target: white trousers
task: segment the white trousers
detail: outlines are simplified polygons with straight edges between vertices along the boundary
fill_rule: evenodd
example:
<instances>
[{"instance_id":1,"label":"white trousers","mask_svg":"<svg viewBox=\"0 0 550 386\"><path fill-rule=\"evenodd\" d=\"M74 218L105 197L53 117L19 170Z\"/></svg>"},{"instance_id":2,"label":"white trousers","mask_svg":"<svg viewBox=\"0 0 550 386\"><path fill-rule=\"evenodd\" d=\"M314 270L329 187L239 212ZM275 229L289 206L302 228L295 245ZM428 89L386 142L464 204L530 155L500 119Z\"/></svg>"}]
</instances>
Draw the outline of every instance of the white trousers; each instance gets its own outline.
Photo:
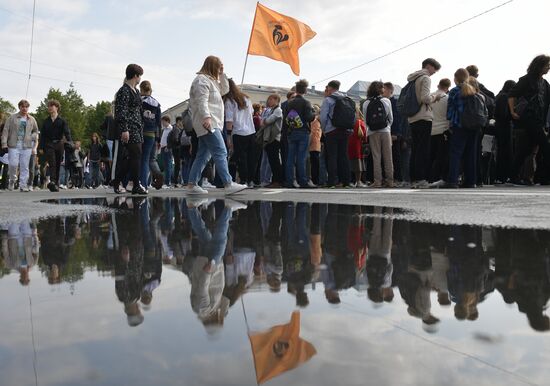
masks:
<instances>
[{"instance_id":1,"label":"white trousers","mask_svg":"<svg viewBox=\"0 0 550 386\"><path fill-rule=\"evenodd\" d=\"M28 184L29 174L29 163L32 151L32 149L12 148L8 148L9 170L9 183L14 185L17 175L17 169L19 166L19 184L20 188L26 188Z\"/></svg>"}]
</instances>

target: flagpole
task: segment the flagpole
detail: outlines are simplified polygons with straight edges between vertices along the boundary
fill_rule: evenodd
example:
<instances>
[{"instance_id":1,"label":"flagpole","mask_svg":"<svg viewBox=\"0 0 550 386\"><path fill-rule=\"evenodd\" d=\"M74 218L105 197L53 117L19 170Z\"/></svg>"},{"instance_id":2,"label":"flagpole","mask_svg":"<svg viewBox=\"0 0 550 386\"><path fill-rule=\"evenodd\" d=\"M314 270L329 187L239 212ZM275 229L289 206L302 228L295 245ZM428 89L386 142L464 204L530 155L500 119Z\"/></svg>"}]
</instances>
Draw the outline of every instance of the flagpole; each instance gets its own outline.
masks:
<instances>
[{"instance_id":1,"label":"flagpole","mask_svg":"<svg viewBox=\"0 0 550 386\"><path fill-rule=\"evenodd\" d=\"M243 70L242 78L241 82L241 86L242 86L244 82L245 74L247 66L248 56L249 58L249 53L252 37L253 32L256 20L257 12L259 4L260 4L258 0L257 5L255 11L253 22L250 34L249 40L245 62Z\"/></svg>"}]
</instances>

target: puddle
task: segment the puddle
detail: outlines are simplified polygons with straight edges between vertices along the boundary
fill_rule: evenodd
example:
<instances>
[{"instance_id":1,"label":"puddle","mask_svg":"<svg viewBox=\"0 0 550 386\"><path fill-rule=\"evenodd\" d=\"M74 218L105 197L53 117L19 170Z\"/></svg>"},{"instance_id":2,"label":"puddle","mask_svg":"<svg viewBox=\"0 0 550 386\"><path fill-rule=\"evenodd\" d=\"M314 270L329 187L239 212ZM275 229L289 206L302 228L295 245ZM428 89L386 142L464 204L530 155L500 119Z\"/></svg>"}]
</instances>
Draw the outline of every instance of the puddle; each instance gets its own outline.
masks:
<instances>
[{"instance_id":1,"label":"puddle","mask_svg":"<svg viewBox=\"0 0 550 386\"><path fill-rule=\"evenodd\" d=\"M281 202L254 202L114 197L106 199L64 200L47 202L107 206L113 210L11 224L0 231L0 326L5 327L0 342L0 384L11 385L256 385L308 385L521 384L544 384L550 375L548 366L550 322L545 310L550 296L549 231L436 225L403 220L405 211L379 207Z\"/></svg>"}]
</instances>

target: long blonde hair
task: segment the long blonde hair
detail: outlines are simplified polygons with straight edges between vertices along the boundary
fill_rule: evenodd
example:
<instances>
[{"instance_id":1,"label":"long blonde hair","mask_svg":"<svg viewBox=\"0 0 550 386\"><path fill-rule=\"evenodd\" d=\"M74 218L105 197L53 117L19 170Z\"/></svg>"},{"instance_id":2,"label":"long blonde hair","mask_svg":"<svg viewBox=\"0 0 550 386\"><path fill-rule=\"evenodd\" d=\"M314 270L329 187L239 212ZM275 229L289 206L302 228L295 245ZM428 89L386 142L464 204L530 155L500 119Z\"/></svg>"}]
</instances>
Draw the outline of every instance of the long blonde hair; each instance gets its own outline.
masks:
<instances>
[{"instance_id":1,"label":"long blonde hair","mask_svg":"<svg viewBox=\"0 0 550 386\"><path fill-rule=\"evenodd\" d=\"M454 75L454 79L457 86L461 88L461 96L471 96L476 94L476 89L474 88L469 80L471 78L467 70L463 68L459 68Z\"/></svg>"},{"instance_id":2,"label":"long blonde hair","mask_svg":"<svg viewBox=\"0 0 550 386\"><path fill-rule=\"evenodd\" d=\"M219 73L222 67L222 62L218 57L214 56L208 56L205 60L202 67L197 74L201 74L209 76L215 79L219 79Z\"/></svg>"}]
</instances>

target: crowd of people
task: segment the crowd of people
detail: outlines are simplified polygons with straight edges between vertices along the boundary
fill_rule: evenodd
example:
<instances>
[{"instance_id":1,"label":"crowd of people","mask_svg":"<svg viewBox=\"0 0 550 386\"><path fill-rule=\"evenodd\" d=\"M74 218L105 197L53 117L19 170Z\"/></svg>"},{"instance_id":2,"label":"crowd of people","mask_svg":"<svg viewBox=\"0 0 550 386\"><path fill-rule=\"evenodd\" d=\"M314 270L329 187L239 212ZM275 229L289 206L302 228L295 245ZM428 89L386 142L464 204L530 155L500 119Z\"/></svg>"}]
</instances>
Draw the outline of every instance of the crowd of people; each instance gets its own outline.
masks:
<instances>
[{"instance_id":1,"label":"crowd of people","mask_svg":"<svg viewBox=\"0 0 550 386\"><path fill-rule=\"evenodd\" d=\"M497 289L506 304L517 304L518 310L525 315L531 327L539 331L550 330L550 322L544 311L550 297L549 244L548 231L455 226L410 222L395 217L392 209L346 205L281 202L257 202L246 204L230 200L216 200L204 198L162 198L116 197L112 195L98 202L119 210L46 219L40 222L17 222L0 230L0 276L5 270L18 272L21 285L30 285L29 271L38 269L50 285L81 280L85 271L91 269L112 274L115 290L129 325L134 326L144 322L144 310L150 309L162 280L163 269L169 266L182 272L189 278L191 307L207 330L222 325L229 310L247 290L262 291L275 294L285 291L295 298L296 305L303 308L321 299L312 296L312 292L321 289L327 303L338 305L343 291L356 291L377 305L396 303L405 307L409 315L420 320L427 331L433 332L442 317L432 305L435 298L442 307L452 307L456 319L473 321L479 317L481 303ZM99 204L93 198L66 203ZM82 259L82 245L86 251L87 259Z\"/></svg>"},{"instance_id":2,"label":"crowd of people","mask_svg":"<svg viewBox=\"0 0 550 386\"><path fill-rule=\"evenodd\" d=\"M147 194L149 187L164 188L184 186L188 194L207 194L209 190L222 188L231 193L254 187L279 188L352 187L473 188L489 184L515 184L526 185L550 183L550 144L548 140L550 86L544 78L550 68L550 56L540 55L533 59L524 75L517 81L507 80L496 96L478 80L479 70L475 65L457 69L454 75L454 88L450 79L440 79L436 92L432 92L432 78L442 67L436 59L423 60L421 69L410 74L399 96L395 96L392 82L373 81L368 88L365 100L355 101L340 90L340 82L334 79L327 84L322 106L314 105L307 99L308 81L301 79L292 87L283 102L278 94L271 94L263 104L254 102L225 74L222 61L213 55L206 58L190 89L189 108L173 122L170 117L162 115L160 103L153 97L151 82L141 80L143 69L137 64L128 64L124 85L117 91L113 104L113 112L106 117L100 134L93 133L88 151L82 151L80 141L73 141L67 123L60 115L60 103L54 100L48 102L49 118L39 123L28 112L29 102L21 100L18 112L2 120L1 189L26 191L45 186L53 192L65 187L96 187L109 184L118 193Z\"/></svg>"}]
</instances>

